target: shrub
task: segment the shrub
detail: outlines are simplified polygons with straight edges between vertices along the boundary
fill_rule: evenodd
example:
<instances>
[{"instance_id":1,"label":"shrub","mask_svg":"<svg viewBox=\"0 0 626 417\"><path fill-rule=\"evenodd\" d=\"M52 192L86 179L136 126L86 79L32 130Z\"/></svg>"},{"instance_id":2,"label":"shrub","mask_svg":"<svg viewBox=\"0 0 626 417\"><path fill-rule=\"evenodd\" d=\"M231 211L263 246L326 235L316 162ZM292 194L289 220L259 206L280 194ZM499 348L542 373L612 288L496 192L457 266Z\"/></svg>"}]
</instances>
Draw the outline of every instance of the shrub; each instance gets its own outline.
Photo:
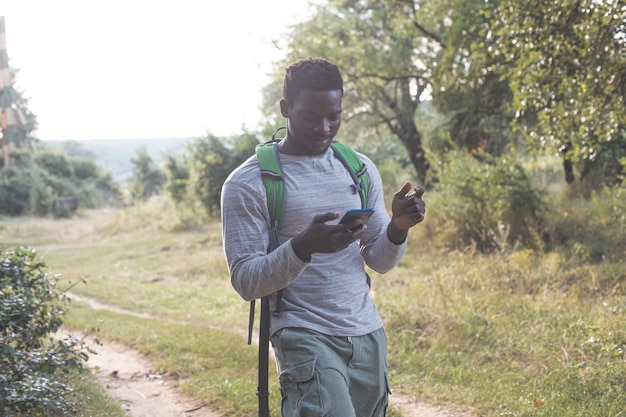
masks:
<instances>
[{"instance_id":1,"label":"shrub","mask_svg":"<svg viewBox=\"0 0 626 417\"><path fill-rule=\"evenodd\" d=\"M210 134L203 138L197 138L187 145L184 154L177 158L168 158L166 168L168 183L164 186L167 192L177 203L184 202L195 210L202 209L202 214L219 218L221 189L228 175L241 163L255 153L255 146L260 142L253 134L245 133L241 135L222 138Z\"/></svg>"},{"instance_id":2,"label":"shrub","mask_svg":"<svg viewBox=\"0 0 626 417\"><path fill-rule=\"evenodd\" d=\"M448 159L435 168L439 192L430 207L437 206L433 215L439 219L442 230L437 234L445 246L463 248L472 246L482 252L490 252L502 250L509 245L520 245L531 248L540 248L543 244L542 237L544 233L546 206L542 199L542 192L533 187L523 168L513 153L497 157L493 157L486 154L473 155L463 151L453 151L448 154Z\"/></svg>"},{"instance_id":3,"label":"shrub","mask_svg":"<svg viewBox=\"0 0 626 417\"><path fill-rule=\"evenodd\" d=\"M103 205L114 205L121 200L121 193L118 186L114 181L110 173L103 173L94 160L86 157L69 157L54 151L44 150L35 156L23 150L13 150L11 154L12 164L0 170L0 214L15 216L30 214L45 216L54 212L54 202L59 197L73 197L79 200L81 206L92 208Z\"/></svg>"},{"instance_id":4,"label":"shrub","mask_svg":"<svg viewBox=\"0 0 626 417\"><path fill-rule=\"evenodd\" d=\"M553 238L556 243L570 249L581 262L596 262L606 258L613 260L622 259L626 256L626 201L624 188L619 184L612 187L606 186L592 192L588 198L567 192L555 198L552 204L553 208L550 221Z\"/></svg>"},{"instance_id":5,"label":"shrub","mask_svg":"<svg viewBox=\"0 0 626 417\"><path fill-rule=\"evenodd\" d=\"M32 181L31 177L26 170L16 165L3 168L0 172L0 214L14 216L18 216L28 212L30 205L30 192Z\"/></svg>"},{"instance_id":6,"label":"shrub","mask_svg":"<svg viewBox=\"0 0 626 417\"><path fill-rule=\"evenodd\" d=\"M55 340L52 336L60 327L66 310L64 293L55 288L58 277L51 281L43 271L45 264L37 259L34 251L26 248L10 250L0 247L0 416L69 416L77 414L77 404L71 400L73 390L69 383L71 378L82 372L82 361L88 359L85 351L91 352L80 339L70 338Z\"/></svg>"},{"instance_id":7,"label":"shrub","mask_svg":"<svg viewBox=\"0 0 626 417\"><path fill-rule=\"evenodd\" d=\"M166 179L164 174L155 163L149 154L146 147L142 146L136 151L135 156L131 159L133 175L131 189L132 196L134 201L146 201L150 196L159 195Z\"/></svg>"}]
</instances>

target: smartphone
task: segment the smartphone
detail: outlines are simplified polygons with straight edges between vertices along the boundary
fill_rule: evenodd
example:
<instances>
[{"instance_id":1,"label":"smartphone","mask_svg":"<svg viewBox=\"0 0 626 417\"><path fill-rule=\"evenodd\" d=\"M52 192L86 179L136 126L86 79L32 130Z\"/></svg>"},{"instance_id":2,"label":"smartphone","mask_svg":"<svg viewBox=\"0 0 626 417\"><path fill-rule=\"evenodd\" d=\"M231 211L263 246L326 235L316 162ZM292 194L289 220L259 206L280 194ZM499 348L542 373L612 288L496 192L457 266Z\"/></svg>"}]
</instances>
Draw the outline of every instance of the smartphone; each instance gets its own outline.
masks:
<instances>
[{"instance_id":1,"label":"smartphone","mask_svg":"<svg viewBox=\"0 0 626 417\"><path fill-rule=\"evenodd\" d=\"M359 219L368 220L374 212L374 208L366 208L364 209L355 209L347 211L344 215L339 222L339 224L349 223ZM356 231L360 229L364 225L359 225L359 226L349 229L351 231Z\"/></svg>"}]
</instances>

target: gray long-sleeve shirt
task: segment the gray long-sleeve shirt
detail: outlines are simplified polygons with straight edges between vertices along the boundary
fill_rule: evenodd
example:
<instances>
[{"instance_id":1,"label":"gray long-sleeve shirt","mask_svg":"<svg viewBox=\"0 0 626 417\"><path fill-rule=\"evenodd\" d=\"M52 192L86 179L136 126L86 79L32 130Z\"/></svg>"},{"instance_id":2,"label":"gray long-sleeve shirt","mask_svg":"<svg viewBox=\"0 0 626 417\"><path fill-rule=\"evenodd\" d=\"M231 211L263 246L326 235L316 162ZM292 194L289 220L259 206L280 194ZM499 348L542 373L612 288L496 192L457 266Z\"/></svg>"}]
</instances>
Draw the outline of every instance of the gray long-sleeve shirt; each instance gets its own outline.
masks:
<instances>
[{"instance_id":1,"label":"gray long-sleeve shirt","mask_svg":"<svg viewBox=\"0 0 626 417\"><path fill-rule=\"evenodd\" d=\"M271 308L274 312L277 291L282 289L282 313L271 318L271 333L285 327L303 327L334 336L354 336L363 335L382 327L382 321L370 296L364 264L381 274L387 272L399 262L406 248L406 242L397 246L388 240L386 229L390 219L385 207L381 178L374 164L364 155L359 154L367 166L370 182L367 206L376 209L361 239L340 252L328 254L314 253L309 263L303 261L294 253L290 240L308 226L315 215L328 212L342 212L361 207L360 197L353 189L350 174L329 148L322 156L296 156L280 154L285 190L283 218L279 232L280 246L268 255L270 221L265 192L257 159L254 155L230 174L222 189L222 220L224 249L233 287L246 301L269 295Z\"/></svg>"}]
</instances>

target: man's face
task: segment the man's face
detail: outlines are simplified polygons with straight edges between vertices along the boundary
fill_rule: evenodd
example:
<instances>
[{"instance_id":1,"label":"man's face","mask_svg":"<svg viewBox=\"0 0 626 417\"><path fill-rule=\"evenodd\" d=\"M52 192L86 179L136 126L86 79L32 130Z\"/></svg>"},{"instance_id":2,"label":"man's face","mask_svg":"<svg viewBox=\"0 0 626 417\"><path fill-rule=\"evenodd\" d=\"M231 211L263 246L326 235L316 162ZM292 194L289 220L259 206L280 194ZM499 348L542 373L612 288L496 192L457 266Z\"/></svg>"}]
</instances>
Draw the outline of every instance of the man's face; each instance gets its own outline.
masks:
<instances>
[{"instance_id":1,"label":"man's face","mask_svg":"<svg viewBox=\"0 0 626 417\"><path fill-rule=\"evenodd\" d=\"M288 132L286 140L281 148L281 152L294 155L316 155L324 153L337 133L341 123L341 112L342 90L317 91L302 90L294 103L287 103L286 100L281 101L281 113L288 119L287 128Z\"/></svg>"}]
</instances>

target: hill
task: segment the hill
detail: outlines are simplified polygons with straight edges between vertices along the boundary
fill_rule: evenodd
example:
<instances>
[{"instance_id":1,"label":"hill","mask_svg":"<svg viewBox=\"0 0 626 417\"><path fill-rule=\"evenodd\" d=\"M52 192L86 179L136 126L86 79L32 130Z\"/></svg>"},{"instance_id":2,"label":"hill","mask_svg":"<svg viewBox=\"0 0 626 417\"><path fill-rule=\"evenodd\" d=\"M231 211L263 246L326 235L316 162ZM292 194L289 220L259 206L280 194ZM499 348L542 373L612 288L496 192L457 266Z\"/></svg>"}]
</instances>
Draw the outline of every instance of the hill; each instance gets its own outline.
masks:
<instances>
[{"instance_id":1,"label":"hill","mask_svg":"<svg viewBox=\"0 0 626 417\"><path fill-rule=\"evenodd\" d=\"M132 165L131 160L140 148L145 147L149 154L158 166L164 159L163 154L178 153L191 138L162 138L160 139L146 139L84 140L48 140L39 142L41 148L59 148L74 156L87 155L93 155L98 163L106 170L110 171L116 180L124 181L132 175Z\"/></svg>"}]
</instances>

